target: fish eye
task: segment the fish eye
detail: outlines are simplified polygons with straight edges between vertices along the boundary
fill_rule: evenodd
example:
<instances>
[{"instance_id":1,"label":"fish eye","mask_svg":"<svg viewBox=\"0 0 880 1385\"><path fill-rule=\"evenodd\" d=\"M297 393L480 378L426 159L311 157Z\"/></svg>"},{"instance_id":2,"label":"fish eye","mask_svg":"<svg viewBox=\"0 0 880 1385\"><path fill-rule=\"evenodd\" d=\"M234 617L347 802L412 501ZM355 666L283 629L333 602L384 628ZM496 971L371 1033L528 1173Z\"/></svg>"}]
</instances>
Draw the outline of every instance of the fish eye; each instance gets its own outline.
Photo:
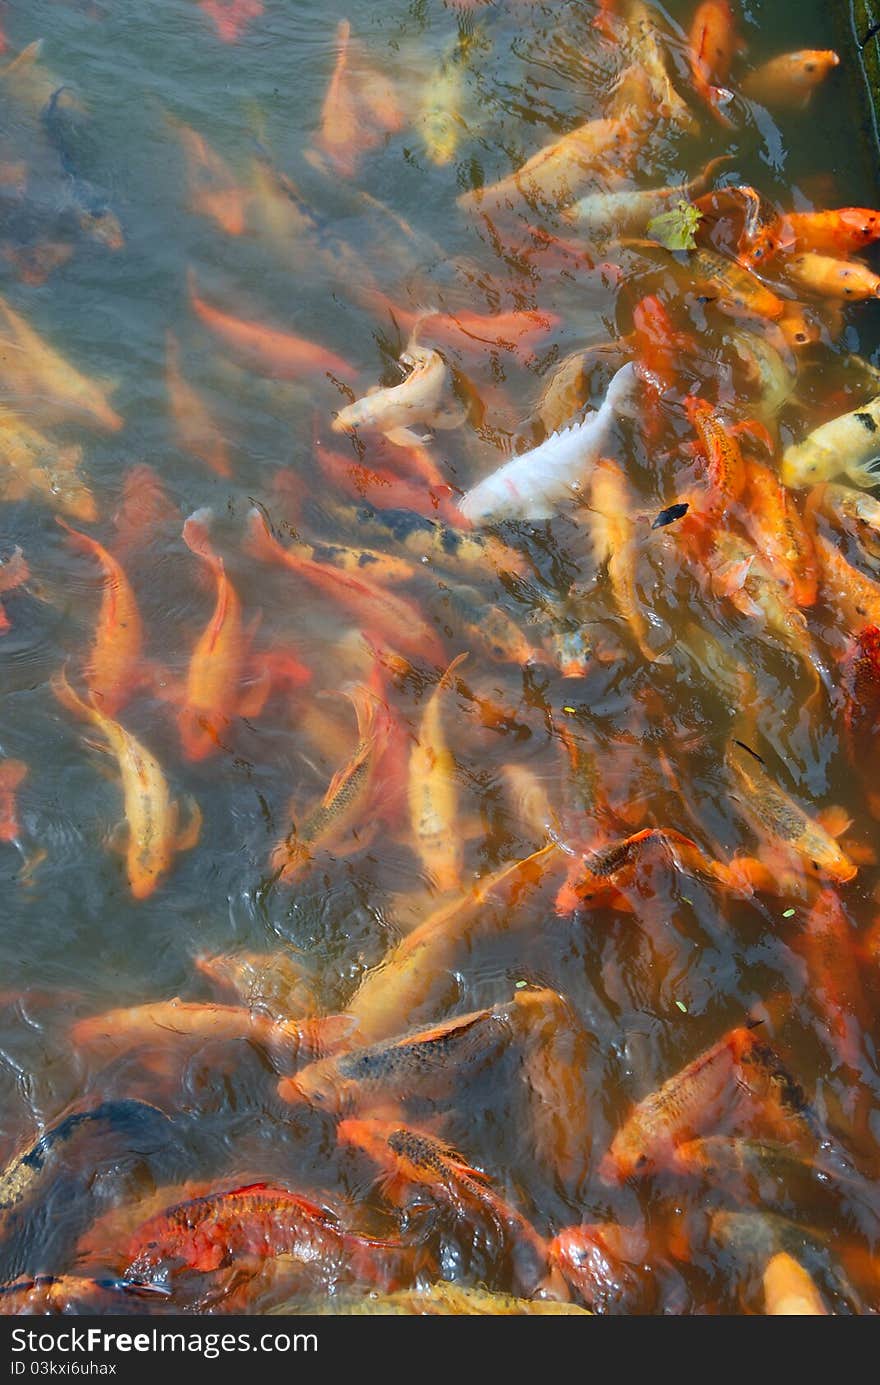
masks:
<instances>
[{"instance_id":1,"label":"fish eye","mask_svg":"<svg viewBox=\"0 0 880 1385\"><path fill-rule=\"evenodd\" d=\"M638 1157L634 1166L638 1169L643 1169L648 1162L648 1156L642 1152Z\"/></svg>"}]
</instances>

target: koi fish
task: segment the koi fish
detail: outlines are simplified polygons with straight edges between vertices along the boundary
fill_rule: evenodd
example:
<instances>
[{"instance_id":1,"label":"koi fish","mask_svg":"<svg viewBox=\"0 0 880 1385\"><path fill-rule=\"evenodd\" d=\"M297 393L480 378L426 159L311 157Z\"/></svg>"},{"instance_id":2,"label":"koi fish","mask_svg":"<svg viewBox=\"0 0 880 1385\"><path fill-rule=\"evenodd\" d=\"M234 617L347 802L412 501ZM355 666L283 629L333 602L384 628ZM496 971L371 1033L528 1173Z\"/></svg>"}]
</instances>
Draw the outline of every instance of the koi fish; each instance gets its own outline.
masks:
<instances>
[{"instance_id":1,"label":"koi fish","mask_svg":"<svg viewBox=\"0 0 880 1385\"><path fill-rule=\"evenodd\" d=\"M738 263L709 249L699 248L689 254L688 266L697 285L703 287L721 310L736 317L753 316L774 320L782 318L787 303L763 284L755 275Z\"/></svg>"},{"instance_id":2,"label":"koi fish","mask_svg":"<svg viewBox=\"0 0 880 1385\"><path fill-rule=\"evenodd\" d=\"M467 492L459 504L459 510L470 523L516 518L538 520L552 517L563 500L577 494L588 467L598 459L614 420L629 409L638 378L634 367L630 362L615 373L600 408L553 435L538 446L510 461Z\"/></svg>"},{"instance_id":3,"label":"koi fish","mask_svg":"<svg viewBox=\"0 0 880 1385\"><path fill-rule=\"evenodd\" d=\"M372 1294L364 1298L352 1298L334 1294L332 1298L309 1302L294 1300L267 1309L267 1315L346 1315L350 1316L403 1315L435 1316L440 1315L506 1316L511 1315L591 1315L587 1310L566 1302L558 1302L551 1299L527 1299L489 1291L483 1288L470 1288L442 1280L423 1288L415 1288L384 1295Z\"/></svg>"},{"instance_id":4,"label":"koi fish","mask_svg":"<svg viewBox=\"0 0 880 1385\"><path fill-rule=\"evenodd\" d=\"M782 1068L774 1052L748 1028L734 1028L634 1107L614 1137L600 1167L600 1176L607 1182L621 1182L633 1175L643 1177L674 1163L677 1147L724 1123L761 1114L771 1128L803 1136L802 1123L803 1094Z\"/></svg>"},{"instance_id":5,"label":"koi fish","mask_svg":"<svg viewBox=\"0 0 880 1385\"><path fill-rule=\"evenodd\" d=\"M98 519L97 505L93 494L79 474L78 467L82 457L82 447L78 445L60 447L10 411L0 407L0 493L9 501L33 495L78 520L92 523Z\"/></svg>"},{"instance_id":6,"label":"koi fish","mask_svg":"<svg viewBox=\"0 0 880 1385\"><path fill-rule=\"evenodd\" d=\"M122 556L149 543L155 530L166 523L179 522L179 511L171 502L157 473L148 464L138 464L128 468L125 474L120 502L113 516L116 538L113 546L117 555Z\"/></svg>"},{"instance_id":7,"label":"koi fish","mask_svg":"<svg viewBox=\"0 0 880 1385\"><path fill-rule=\"evenodd\" d=\"M557 1266L566 1282L592 1311L603 1314L629 1312L639 1307L643 1288L641 1271L649 1256L650 1245L642 1229L610 1223L588 1224L566 1228L555 1236L548 1247L551 1264Z\"/></svg>"},{"instance_id":8,"label":"koi fish","mask_svg":"<svg viewBox=\"0 0 880 1385\"><path fill-rule=\"evenodd\" d=\"M288 551L309 561L328 564L344 572L355 575L363 573L384 584L397 585L411 582L421 571L414 562L376 549L355 547L327 541L301 540L288 544Z\"/></svg>"},{"instance_id":9,"label":"koi fish","mask_svg":"<svg viewBox=\"0 0 880 1385\"><path fill-rule=\"evenodd\" d=\"M415 121L427 156L434 165L444 167L454 159L462 136L468 134L468 125L462 115L465 94L466 74L473 50L480 45L480 29L466 30L461 27L451 50L447 49L439 66L429 75Z\"/></svg>"},{"instance_id":10,"label":"koi fish","mask_svg":"<svg viewBox=\"0 0 880 1385\"><path fill-rule=\"evenodd\" d=\"M675 1155L675 1171L721 1188L726 1195L749 1207L759 1203L793 1211L808 1206L812 1215L836 1224L845 1205L858 1197L873 1204L874 1197L870 1184L850 1166L836 1158L818 1158L781 1141L721 1136L710 1136L679 1145Z\"/></svg>"},{"instance_id":11,"label":"koi fish","mask_svg":"<svg viewBox=\"0 0 880 1385\"><path fill-rule=\"evenodd\" d=\"M192 212L210 219L227 235L237 237L243 235L247 228L247 193L238 183L228 164L197 131L167 114L166 119L174 130L183 149L186 162L189 191L189 207Z\"/></svg>"},{"instance_id":12,"label":"koi fish","mask_svg":"<svg viewBox=\"0 0 880 1385\"><path fill-rule=\"evenodd\" d=\"M815 89L840 62L839 54L831 50L801 50L784 54L770 60L743 78L739 88L745 96L772 109L806 109Z\"/></svg>"},{"instance_id":13,"label":"koi fish","mask_svg":"<svg viewBox=\"0 0 880 1385\"><path fill-rule=\"evenodd\" d=\"M438 991L448 984L450 968L461 947L473 937L516 925L513 904L523 889L538 882L555 860L558 847L553 842L525 859L509 862L477 883L473 889L440 905L412 932L391 948L382 963L364 976L347 1009L357 1022L364 1041L372 1043L397 1033L405 1023L413 1024L425 1015ZM486 907L497 889L509 885L509 905L501 921Z\"/></svg>"},{"instance_id":14,"label":"koi fish","mask_svg":"<svg viewBox=\"0 0 880 1385\"><path fill-rule=\"evenodd\" d=\"M422 716L417 739L409 758L408 790L411 826L417 852L428 874L442 893L461 887L462 861L462 844L457 820L458 806L455 760L446 740L441 709L443 693L453 672L468 655L461 654L452 661L428 699Z\"/></svg>"},{"instance_id":15,"label":"koi fish","mask_svg":"<svg viewBox=\"0 0 880 1385\"><path fill-rule=\"evenodd\" d=\"M710 1222L710 1237L734 1258L735 1266L763 1287L763 1275L767 1265L776 1254L784 1253L790 1256L800 1265L805 1261L821 1273L825 1287L851 1313L860 1314L864 1312L864 1304L843 1273L833 1262L825 1242L804 1226L768 1212L732 1212L720 1211L712 1214ZM784 1271L780 1278L783 1291L786 1282L791 1283L790 1275ZM795 1291L800 1301L804 1293L803 1282L799 1281ZM749 1289L748 1279L742 1288Z\"/></svg>"},{"instance_id":16,"label":"koi fish","mask_svg":"<svg viewBox=\"0 0 880 1385\"><path fill-rule=\"evenodd\" d=\"M866 248L880 238L880 212L873 209L853 207L814 212L788 213L785 219L793 237L794 249L798 252L814 252L843 259Z\"/></svg>"},{"instance_id":17,"label":"koi fish","mask_svg":"<svg viewBox=\"0 0 880 1385\"><path fill-rule=\"evenodd\" d=\"M869 298L880 296L880 277L860 262L836 258L810 251L786 258L784 268L788 279L793 282L796 288L818 296L847 301L859 301Z\"/></svg>"},{"instance_id":18,"label":"koi fish","mask_svg":"<svg viewBox=\"0 0 880 1385\"><path fill-rule=\"evenodd\" d=\"M11 555L0 564L0 595L13 590L29 580L30 576L30 570L21 548L17 546ZM11 628L11 624L2 601L0 601L0 636Z\"/></svg>"},{"instance_id":19,"label":"koi fish","mask_svg":"<svg viewBox=\"0 0 880 1385\"><path fill-rule=\"evenodd\" d=\"M427 603L443 629L450 630L470 643L479 645L493 661L523 665L541 661L541 655L529 641L521 626L500 607L489 603L474 587L440 580L437 585L438 596Z\"/></svg>"},{"instance_id":20,"label":"koi fish","mask_svg":"<svg viewBox=\"0 0 880 1385\"><path fill-rule=\"evenodd\" d=\"M244 951L228 954L202 955L195 958L196 968L224 994L229 995L233 1001L252 1009L264 1010L276 1020L313 1018L318 1009L315 979L304 965L290 952L260 953Z\"/></svg>"},{"instance_id":21,"label":"koi fish","mask_svg":"<svg viewBox=\"0 0 880 1385\"><path fill-rule=\"evenodd\" d=\"M169 1056L217 1042L249 1041L263 1049L282 1072L296 1071L296 1067L349 1042L354 1027L349 1017L336 1015L304 1020L276 1019L267 1014L243 1007L183 1001L177 997L170 1000L117 1009L80 1019L70 1028L70 1037L75 1046L109 1057L135 1052L146 1065L165 1070Z\"/></svg>"},{"instance_id":22,"label":"koi fish","mask_svg":"<svg viewBox=\"0 0 880 1385\"><path fill-rule=\"evenodd\" d=\"M556 897L556 913L561 916L569 914L579 907L597 907L606 903L625 910L631 910L618 876L623 870L636 864L647 849L659 845L679 867L719 878L719 867L705 857L695 842L671 828L648 828L583 855L577 854L571 864L567 876Z\"/></svg>"},{"instance_id":23,"label":"koi fish","mask_svg":"<svg viewBox=\"0 0 880 1385\"><path fill-rule=\"evenodd\" d=\"M727 748L726 763L734 773L740 792L738 802L752 820L759 834L766 832L774 839L802 858L811 872L844 883L854 878L858 868L820 823L810 818L799 805L780 788L765 770L764 763L758 755L740 742L732 741Z\"/></svg>"},{"instance_id":24,"label":"koi fish","mask_svg":"<svg viewBox=\"0 0 880 1385\"><path fill-rule=\"evenodd\" d=\"M618 190L591 193L580 199L564 211L563 217L583 230L591 239L599 240L646 234L649 221L670 207L675 207L681 200L689 200L706 186L719 166L728 161L729 156L722 156L710 161L702 172L687 182L668 187L633 190Z\"/></svg>"},{"instance_id":25,"label":"koi fish","mask_svg":"<svg viewBox=\"0 0 880 1385\"><path fill-rule=\"evenodd\" d=\"M274 880L288 884L302 874L317 852L326 851L338 854L367 845L378 827L378 821L367 822L366 808L370 801L379 765L387 748L391 727L388 711L379 709L377 693L365 687L358 686L345 692L353 704L357 720L358 742L350 759L333 777L324 795L274 848L269 859ZM295 805L291 805L290 815L294 816Z\"/></svg>"},{"instance_id":26,"label":"koi fish","mask_svg":"<svg viewBox=\"0 0 880 1385\"><path fill-rule=\"evenodd\" d=\"M183 701L178 717L178 727L185 756L190 760L204 760L221 745L220 736L234 717L256 717L262 709L270 690L270 672L268 666L263 667L246 690L241 690L248 652L249 640L244 628L240 600L226 573L225 565L210 543L208 525L212 516L209 509L194 511L184 524L183 537L187 547L207 564L216 583L217 593L213 615L196 644L190 659ZM311 672L290 655L286 661L286 679L296 687L310 680Z\"/></svg>"},{"instance_id":27,"label":"koi fish","mask_svg":"<svg viewBox=\"0 0 880 1385\"><path fill-rule=\"evenodd\" d=\"M671 83L660 34L654 20L656 13L638 0L629 0L622 43L626 57L643 70L648 78L651 103L661 119L666 120L689 134L699 133L699 123Z\"/></svg>"},{"instance_id":28,"label":"koi fish","mask_svg":"<svg viewBox=\"0 0 880 1385\"><path fill-rule=\"evenodd\" d=\"M488 350L505 351L524 361L529 360L531 344L549 335L560 323L560 317L552 312L515 309L494 313L480 313L464 307L455 311L416 311L400 307L383 294L370 292L367 297L374 306L387 312L399 331L406 333L411 341L418 338L419 344L429 346L483 362Z\"/></svg>"},{"instance_id":29,"label":"koi fish","mask_svg":"<svg viewBox=\"0 0 880 1385\"><path fill-rule=\"evenodd\" d=\"M369 507L337 513L340 520L346 527L354 526L363 531L375 542L386 546L394 542L413 557L441 567L463 568L483 576L487 570L522 575L529 569L528 561L522 553L494 535L486 535L442 522L436 519L406 510Z\"/></svg>"},{"instance_id":30,"label":"koi fish","mask_svg":"<svg viewBox=\"0 0 880 1385\"><path fill-rule=\"evenodd\" d=\"M617 111L610 116L586 122L541 149L515 172L496 182L460 195L457 200L462 209L479 211L484 205L517 205L522 198L530 205L547 204L557 207L572 203L584 182L602 173L624 171L631 164L647 138L648 126L633 121L632 110L647 106L651 100L650 81L643 69L631 66L620 78L615 96Z\"/></svg>"},{"instance_id":31,"label":"koi fish","mask_svg":"<svg viewBox=\"0 0 880 1385\"><path fill-rule=\"evenodd\" d=\"M690 394L685 401L685 409L689 420L699 439L705 460L712 494L707 510L708 518L717 519L740 500L745 490L747 477L745 463L733 428L724 424L709 402Z\"/></svg>"},{"instance_id":32,"label":"koi fish","mask_svg":"<svg viewBox=\"0 0 880 1385\"><path fill-rule=\"evenodd\" d=\"M636 528L630 516L631 499L624 474L617 464L607 458L599 458L590 478L591 533L594 556L598 566L607 565L607 573L615 605L626 623L644 659L652 663L660 657L651 647L647 637L650 627L639 598L636 576Z\"/></svg>"},{"instance_id":33,"label":"koi fish","mask_svg":"<svg viewBox=\"0 0 880 1385\"><path fill-rule=\"evenodd\" d=\"M171 417L174 425L176 444L184 451L198 458L217 474L224 477L232 476L232 467L227 443L197 391L190 386L181 373L179 344L170 329L166 334L166 387Z\"/></svg>"},{"instance_id":34,"label":"koi fish","mask_svg":"<svg viewBox=\"0 0 880 1385\"><path fill-rule=\"evenodd\" d=\"M549 990L523 990L518 993L528 1007L522 1047L521 1081L524 1089L531 1150L541 1166L552 1175L556 1186L572 1194L582 1187L588 1172L592 1140L590 1105L585 1081L595 1041L562 997Z\"/></svg>"},{"instance_id":35,"label":"koi fish","mask_svg":"<svg viewBox=\"0 0 880 1385\"><path fill-rule=\"evenodd\" d=\"M315 375L349 378L353 373L352 367L342 357L302 337L273 328L234 317L211 306L198 296L194 275L190 272L188 280L190 304L197 318L216 336L248 367L271 379L296 380Z\"/></svg>"},{"instance_id":36,"label":"koi fish","mask_svg":"<svg viewBox=\"0 0 880 1385\"><path fill-rule=\"evenodd\" d=\"M166 1297L166 1292L156 1286L139 1284L116 1277L93 1278L77 1275L39 1275L31 1278L24 1277L0 1286L0 1315L20 1315L141 1313L148 1312L148 1305Z\"/></svg>"},{"instance_id":37,"label":"koi fish","mask_svg":"<svg viewBox=\"0 0 880 1385\"><path fill-rule=\"evenodd\" d=\"M354 178L364 154L381 144L386 135L398 132L405 124L396 93L388 78L368 63L351 38L351 26L349 20L341 20L336 31L337 61L327 89L321 113L320 128L314 139L316 151L343 177Z\"/></svg>"},{"instance_id":38,"label":"koi fish","mask_svg":"<svg viewBox=\"0 0 880 1385\"><path fill-rule=\"evenodd\" d=\"M828 1310L809 1272L791 1256L784 1252L779 1252L771 1258L764 1271L763 1282L766 1315L811 1315L815 1316L828 1315Z\"/></svg>"},{"instance_id":39,"label":"koi fish","mask_svg":"<svg viewBox=\"0 0 880 1385\"><path fill-rule=\"evenodd\" d=\"M836 608L838 615L852 633L867 625L880 626L880 585L868 577L847 561L838 546L817 532L815 536L816 552L819 560L821 589L825 599Z\"/></svg>"},{"instance_id":40,"label":"koi fish","mask_svg":"<svg viewBox=\"0 0 880 1385\"><path fill-rule=\"evenodd\" d=\"M0 764L0 842L12 842L18 839L20 831L17 809L17 792L29 772L28 767L23 761L12 759L1 759Z\"/></svg>"},{"instance_id":41,"label":"koi fish","mask_svg":"<svg viewBox=\"0 0 880 1385\"><path fill-rule=\"evenodd\" d=\"M179 806L171 802L166 779L158 762L133 736L91 702L87 703L75 694L62 670L52 680L51 686L58 700L78 718L92 722L102 734L117 761L122 779L125 830L127 835L126 868L128 883L134 898L143 899L151 895L171 868L174 855L195 846L200 834L202 818L198 807L191 799L190 822L185 830L178 831Z\"/></svg>"},{"instance_id":42,"label":"koi fish","mask_svg":"<svg viewBox=\"0 0 880 1385\"><path fill-rule=\"evenodd\" d=\"M359 427L376 428L384 432L399 428L408 428L415 424L424 424L442 429L456 427L463 421L466 411L461 405L452 405L448 398L451 382L450 372L442 358L436 351L411 344L400 358L401 365L411 368L407 378L397 386L376 389L339 411L331 426L336 433Z\"/></svg>"},{"instance_id":43,"label":"koi fish","mask_svg":"<svg viewBox=\"0 0 880 1385\"><path fill-rule=\"evenodd\" d=\"M63 418L81 422L87 417L95 425L110 432L118 432L123 426L123 419L110 406L105 391L82 374L36 333L27 321L0 297L0 320L11 336L12 351L5 354L4 361L10 390L17 394L34 395L43 400L46 411L55 410Z\"/></svg>"},{"instance_id":44,"label":"koi fish","mask_svg":"<svg viewBox=\"0 0 880 1385\"><path fill-rule=\"evenodd\" d=\"M383 508L414 510L418 514L431 512L462 521L452 500L453 488L441 480L440 484L416 482L386 469L378 470L368 467L361 462L332 450L316 439L314 445L315 455L324 474L332 483L352 498L382 504Z\"/></svg>"},{"instance_id":45,"label":"koi fish","mask_svg":"<svg viewBox=\"0 0 880 1385\"><path fill-rule=\"evenodd\" d=\"M802 442L786 447L781 464L781 479L785 485L796 488L817 483L844 472L853 484L867 489L877 483L870 464L880 457L880 394L859 408L831 419L813 431Z\"/></svg>"},{"instance_id":46,"label":"koi fish","mask_svg":"<svg viewBox=\"0 0 880 1385\"><path fill-rule=\"evenodd\" d=\"M198 0L198 7L213 22L218 38L225 43L237 43L251 22L264 12L263 0Z\"/></svg>"},{"instance_id":47,"label":"koi fish","mask_svg":"<svg viewBox=\"0 0 880 1385\"><path fill-rule=\"evenodd\" d=\"M339 1145L355 1148L370 1158L381 1170L380 1185L383 1197L393 1205L406 1207L407 1201L419 1196L433 1198L463 1224L467 1235L472 1236L475 1217L487 1224L496 1239L507 1248L513 1259L515 1286L520 1293L534 1293L548 1274L548 1245L521 1213L493 1190L485 1173L471 1166L459 1152L431 1135L393 1121L347 1118L338 1124L336 1132Z\"/></svg>"},{"instance_id":48,"label":"koi fish","mask_svg":"<svg viewBox=\"0 0 880 1385\"><path fill-rule=\"evenodd\" d=\"M750 459L747 466L748 526L755 542L769 568L791 592L799 607L814 605L818 592L818 567L811 535L785 487L780 484L774 472L767 467Z\"/></svg>"},{"instance_id":49,"label":"koi fish","mask_svg":"<svg viewBox=\"0 0 880 1385\"><path fill-rule=\"evenodd\" d=\"M792 945L806 963L808 989L819 1013L821 1034L828 1039L835 1057L855 1074L860 1072L862 1053L862 1036L870 1034L872 1017L863 986L856 954L857 936L836 892L825 888L821 893L808 914L804 929Z\"/></svg>"},{"instance_id":50,"label":"koi fish","mask_svg":"<svg viewBox=\"0 0 880 1385\"><path fill-rule=\"evenodd\" d=\"M305 1263L328 1260L358 1277L363 1276L374 1259L378 1279L389 1266L389 1256L397 1263L401 1246L345 1229L335 1214L285 1187L261 1182L181 1202L152 1218L135 1231L120 1253L126 1263L125 1276L136 1279L156 1279L160 1271L172 1275L184 1270L208 1273L246 1257L294 1256Z\"/></svg>"},{"instance_id":51,"label":"koi fish","mask_svg":"<svg viewBox=\"0 0 880 1385\"><path fill-rule=\"evenodd\" d=\"M876 738L880 733L880 628L868 624L856 634L853 647L849 650L845 659L841 683L844 697L844 735L848 758L853 768L866 769L874 763L876 748Z\"/></svg>"},{"instance_id":52,"label":"koi fish","mask_svg":"<svg viewBox=\"0 0 880 1385\"><path fill-rule=\"evenodd\" d=\"M733 14L727 0L703 0L696 10L689 35L689 58L694 89L720 123L730 128L734 125L724 108L732 102L732 94L726 85L733 59L742 49L742 44L736 35Z\"/></svg>"},{"instance_id":53,"label":"koi fish","mask_svg":"<svg viewBox=\"0 0 880 1385\"><path fill-rule=\"evenodd\" d=\"M103 568L102 598L93 641L84 666L84 676L91 697L108 717L114 717L126 704L144 677L142 662L143 629L136 597L122 566L102 545L89 536L71 528L62 518L56 516L56 521L65 531L76 548L94 558Z\"/></svg>"},{"instance_id":54,"label":"koi fish","mask_svg":"<svg viewBox=\"0 0 880 1385\"><path fill-rule=\"evenodd\" d=\"M296 552L287 550L270 534L263 515L254 509L249 517L245 551L262 560L286 567L336 600L359 619L364 628L376 630L394 646L406 652L425 656L438 665L443 661L442 647L435 633L428 625L414 603L388 591L361 575L356 577L301 557Z\"/></svg>"}]
</instances>

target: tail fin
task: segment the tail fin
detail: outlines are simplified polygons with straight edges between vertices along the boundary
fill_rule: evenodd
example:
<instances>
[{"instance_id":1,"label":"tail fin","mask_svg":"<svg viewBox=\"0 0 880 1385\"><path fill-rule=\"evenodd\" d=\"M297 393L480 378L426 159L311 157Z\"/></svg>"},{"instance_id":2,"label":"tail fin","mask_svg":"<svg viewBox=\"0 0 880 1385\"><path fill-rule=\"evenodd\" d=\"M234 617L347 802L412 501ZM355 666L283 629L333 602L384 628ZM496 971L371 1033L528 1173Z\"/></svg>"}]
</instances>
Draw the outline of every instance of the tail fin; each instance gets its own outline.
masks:
<instances>
[{"instance_id":1,"label":"tail fin","mask_svg":"<svg viewBox=\"0 0 880 1385\"><path fill-rule=\"evenodd\" d=\"M102 720L101 715L95 708L84 701L75 693L67 680L66 665L52 677L50 685L55 696L67 709L80 719L98 722Z\"/></svg>"},{"instance_id":2,"label":"tail fin","mask_svg":"<svg viewBox=\"0 0 880 1385\"><path fill-rule=\"evenodd\" d=\"M270 531L266 516L259 508L255 507L248 513L246 533L243 543L243 549L245 553L262 561L270 563L287 562L286 551Z\"/></svg>"},{"instance_id":3,"label":"tail fin","mask_svg":"<svg viewBox=\"0 0 880 1385\"><path fill-rule=\"evenodd\" d=\"M193 512L185 521L182 532L182 536L190 551L207 562L214 572L219 575L224 571L224 563L211 544L209 534L209 525L213 518L213 511L208 507L202 507Z\"/></svg>"}]
</instances>

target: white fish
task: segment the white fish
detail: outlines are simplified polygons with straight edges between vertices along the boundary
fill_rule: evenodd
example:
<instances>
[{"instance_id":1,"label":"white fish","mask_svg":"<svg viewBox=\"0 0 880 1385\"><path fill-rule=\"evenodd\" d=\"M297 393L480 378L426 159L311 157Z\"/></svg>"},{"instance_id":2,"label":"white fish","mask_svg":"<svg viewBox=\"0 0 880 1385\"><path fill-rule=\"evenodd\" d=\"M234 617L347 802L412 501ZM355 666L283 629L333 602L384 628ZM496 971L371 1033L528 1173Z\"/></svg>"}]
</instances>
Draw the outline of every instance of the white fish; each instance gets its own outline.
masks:
<instances>
[{"instance_id":1,"label":"white fish","mask_svg":"<svg viewBox=\"0 0 880 1385\"><path fill-rule=\"evenodd\" d=\"M598 410L554 433L537 447L514 458L466 493L459 505L460 512L472 523L510 519L538 520L553 517L561 501L573 494L586 468L598 459L615 417L624 410L622 406L632 393L637 379L635 366L628 362L613 376L601 406Z\"/></svg>"}]
</instances>

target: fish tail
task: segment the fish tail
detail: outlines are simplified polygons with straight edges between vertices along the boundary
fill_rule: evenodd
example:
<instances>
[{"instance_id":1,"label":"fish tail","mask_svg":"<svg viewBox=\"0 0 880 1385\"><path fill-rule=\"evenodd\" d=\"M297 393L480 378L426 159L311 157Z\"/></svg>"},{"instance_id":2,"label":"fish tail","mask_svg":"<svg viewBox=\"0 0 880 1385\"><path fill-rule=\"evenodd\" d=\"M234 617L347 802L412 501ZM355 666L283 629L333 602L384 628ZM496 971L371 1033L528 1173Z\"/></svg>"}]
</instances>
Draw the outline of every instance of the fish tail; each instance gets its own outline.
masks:
<instances>
[{"instance_id":1,"label":"fish tail","mask_svg":"<svg viewBox=\"0 0 880 1385\"><path fill-rule=\"evenodd\" d=\"M464 651L455 657L448 666L438 682L435 691L440 692L446 689L449 685L453 673L469 656L468 652Z\"/></svg>"},{"instance_id":2,"label":"fish tail","mask_svg":"<svg viewBox=\"0 0 880 1385\"><path fill-rule=\"evenodd\" d=\"M100 723L101 717L97 710L79 697L72 688L67 680L66 665L52 677L50 685L55 696L64 706L76 716L81 719Z\"/></svg>"},{"instance_id":3,"label":"fish tail","mask_svg":"<svg viewBox=\"0 0 880 1385\"><path fill-rule=\"evenodd\" d=\"M209 534L209 526L213 518L213 511L208 507L201 507L192 513L185 521L182 532L183 539L190 551L207 562L216 574L221 574L225 565L211 544Z\"/></svg>"},{"instance_id":4,"label":"fish tail","mask_svg":"<svg viewBox=\"0 0 880 1385\"><path fill-rule=\"evenodd\" d=\"M268 563L289 562L286 551L270 531L267 518L256 506L249 512L243 549L246 554ZM290 554L291 566L295 560L295 554Z\"/></svg>"}]
</instances>

